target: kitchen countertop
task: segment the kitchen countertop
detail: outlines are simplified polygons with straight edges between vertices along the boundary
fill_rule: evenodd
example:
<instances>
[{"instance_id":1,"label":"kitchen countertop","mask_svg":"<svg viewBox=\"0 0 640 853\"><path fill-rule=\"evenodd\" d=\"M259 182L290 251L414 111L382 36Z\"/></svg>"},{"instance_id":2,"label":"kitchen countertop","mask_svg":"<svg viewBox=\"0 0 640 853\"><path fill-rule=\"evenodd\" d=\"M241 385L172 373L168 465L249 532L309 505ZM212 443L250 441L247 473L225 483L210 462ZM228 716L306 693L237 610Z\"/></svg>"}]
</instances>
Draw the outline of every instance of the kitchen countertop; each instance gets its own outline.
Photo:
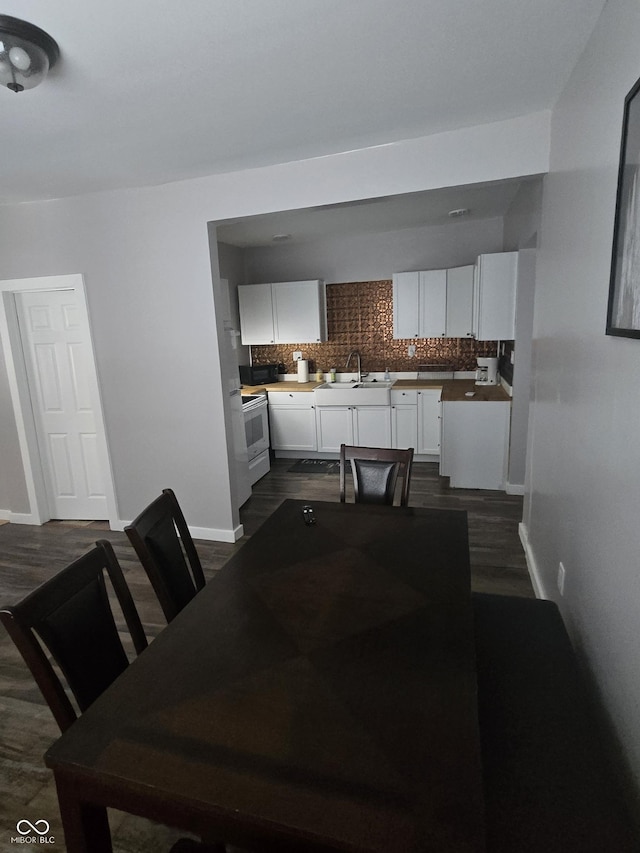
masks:
<instances>
[{"instance_id":1,"label":"kitchen countertop","mask_svg":"<svg viewBox=\"0 0 640 853\"><path fill-rule=\"evenodd\" d=\"M422 379L400 379L395 381L392 387L392 390L428 389L439 388L443 388L446 383L462 380L454 380L434 379L430 380Z\"/></svg>"},{"instance_id":2,"label":"kitchen countertop","mask_svg":"<svg viewBox=\"0 0 640 853\"><path fill-rule=\"evenodd\" d=\"M474 380L458 380L444 381L442 395L442 402L477 402L481 401L500 402L511 402L511 398L501 385L487 386L482 386L476 385ZM473 396L467 397L466 392L473 392Z\"/></svg>"},{"instance_id":3,"label":"kitchen countertop","mask_svg":"<svg viewBox=\"0 0 640 853\"><path fill-rule=\"evenodd\" d=\"M397 379L392 386L392 390L431 389L441 388L443 402L462 401L466 402L489 401L511 402L511 398L502 386L478 386L473 379L435 379L431 380L421 379ZM310 392L323 383L316 381L301 383L294 380L280 382L257 386L242 386L241 394L254 394L262 392ZM470 397L465 396L467 392L474 392L474 396Z\"/></svg>"},{"instance_id":4,"label":"kitchen countertop","mask_svg":"<svg viewBox=\"0 0 640 853\"><path fill-rule=\"evenodd\" d=\"M252 394L256 394L262 392L282 392L280 391L290 392L294 391L299 392L311 392L324 382L312 381L301 383L295 381L286 381L256 386L251 386L243 385L241 388L241 395Z\"/></svg>"}]
</instances>

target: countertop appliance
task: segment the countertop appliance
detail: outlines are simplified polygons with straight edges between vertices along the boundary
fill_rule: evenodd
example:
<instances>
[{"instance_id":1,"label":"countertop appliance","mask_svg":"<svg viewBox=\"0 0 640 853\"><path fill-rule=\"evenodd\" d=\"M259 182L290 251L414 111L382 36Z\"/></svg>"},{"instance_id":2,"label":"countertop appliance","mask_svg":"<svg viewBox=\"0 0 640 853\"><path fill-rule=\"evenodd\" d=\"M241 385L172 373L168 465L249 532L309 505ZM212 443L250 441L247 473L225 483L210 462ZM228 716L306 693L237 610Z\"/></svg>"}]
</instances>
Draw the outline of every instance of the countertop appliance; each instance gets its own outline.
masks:
<instances>
[{"instance_id":1,"label":"countertop appliance","mask_svg":"<svg viewBox=\"0 0 640 853\"><path fill-rule=\"evenodd\" d=\"M278 364L269 364L265 365L239 365L240 379L242 384L252 386L274 383L278 381Z\"/></svg>"},{"instance_id":2,"label":"countertop appliance","mask_svg":"<svg viewBox=\"0 0 640 853\"><path fill-rule=\"evenodd\" d=\"M498 358L486 357L477 357L477 364L475 385L498 385Z\"/></svg>"},{"instance_id":3,"label":"countertop appliance","mask_svg":"<svg viewBox=\"0 0 640 853\"><path fill-rule=\"evenodd\" d=\"M242 395L242 408L244 419L245 431L249 465L249 480L252 485L270 470L269 445L270 447L268 416L268 402L266 394Z\"/></svg>"}]
</instances>

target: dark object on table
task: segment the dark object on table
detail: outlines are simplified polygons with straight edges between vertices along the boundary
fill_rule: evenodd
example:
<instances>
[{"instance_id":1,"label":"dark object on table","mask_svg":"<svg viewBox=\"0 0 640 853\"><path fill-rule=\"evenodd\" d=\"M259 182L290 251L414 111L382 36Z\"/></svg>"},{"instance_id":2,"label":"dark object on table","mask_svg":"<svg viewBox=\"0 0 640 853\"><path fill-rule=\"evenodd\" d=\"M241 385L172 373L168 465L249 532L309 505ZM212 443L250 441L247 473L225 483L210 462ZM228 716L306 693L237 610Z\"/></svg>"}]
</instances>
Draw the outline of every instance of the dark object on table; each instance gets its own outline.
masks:
<instances>
[{"instance_id":1,"label":"dark object on table","mask_svg":"<svg viewBox=\"0 0 640 853\"><path fill-rule=\"evenodd\" d=\"M205 585L205 579L200 560L179 504L172 489L164 489L161 495L142 511L132 523L125 527L125 531L149 578L168 622L172 620L183 608Z\"/></svg>"},{"instance_id":2,"label":"dark object on table","mask_svg":"<svg viewBox=\"0 0 640 853\"><path fill-rule=\"evenodd\" d=\"M473 599L476 640L479 716L485 787L485 807L488 853L570 853L601 853L608 850L629 853L640 849L603 741L597 716L558 608L553 602L498 595L474 594Z\"/></svg>"},{"instance_id":3,"label":"dark object on table","mask_svg":"<svg viewBox=\"0 0 640 853\"><path fill-rule=\"evenodd\" d=\"M104 572L108 573L122 610L137 653L147 648L147 641L130 593L111 545L107 540L100 540L93 549L36 589L17 604L0 610L0 618L31 671L61 730L65 732L78 717L75 710L38 640L37 635L49 650L64 675L81 711L85 711L128 666L128 660L117 631L107 594Z\"/></svg>"},{"instance_id":4,"label":"dark object on table","mask_svg":"<svg viewBox=\"0 0 640 853\"><path fill-rule=\"evenodd\" d=\"M340 499L343 504L346 500L346 463L350 461L354 484L355 503L393 504L398 476L402 478L400 506L408 506L411 471L414 449L403 450L350 446L342 444L340 450Z\"/></svg>"}]
</instances>

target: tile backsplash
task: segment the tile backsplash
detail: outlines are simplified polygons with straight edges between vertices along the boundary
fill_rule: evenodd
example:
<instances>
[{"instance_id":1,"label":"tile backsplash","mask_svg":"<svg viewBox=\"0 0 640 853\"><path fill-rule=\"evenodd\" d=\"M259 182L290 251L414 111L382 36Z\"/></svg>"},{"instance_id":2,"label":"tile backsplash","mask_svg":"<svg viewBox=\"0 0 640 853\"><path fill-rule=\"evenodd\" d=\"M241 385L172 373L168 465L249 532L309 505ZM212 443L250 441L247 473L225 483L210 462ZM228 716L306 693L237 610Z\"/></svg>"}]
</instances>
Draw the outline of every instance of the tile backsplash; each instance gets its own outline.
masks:
<instances>
[{"instance_id":1,"label":"tile backsplash","mask_svg":"<svg viewBox=\"0 0 640 853\"><path fill-rule=\"evenodd\" d=\"M310 371L322 370L327 373L333 366L340 372L344 370L347 357L352 349L360 352L363 372L381 372L388 368L392 372L415 372L422 364L437 364L460 371L475 370L477 356L496 356L497 342L479 342L468 338L393 339L393 300L391 280L376 281L330 284L326 286L327 304L328 342L314 344L304 343L251 347L253 364L282 363L287 373L295 373L295 364L292 356L294 351L302 351L304 358L309 360ZM412 343L416 348L415 357L408 357L408 347Z\"/></svg>"}]
</instances>

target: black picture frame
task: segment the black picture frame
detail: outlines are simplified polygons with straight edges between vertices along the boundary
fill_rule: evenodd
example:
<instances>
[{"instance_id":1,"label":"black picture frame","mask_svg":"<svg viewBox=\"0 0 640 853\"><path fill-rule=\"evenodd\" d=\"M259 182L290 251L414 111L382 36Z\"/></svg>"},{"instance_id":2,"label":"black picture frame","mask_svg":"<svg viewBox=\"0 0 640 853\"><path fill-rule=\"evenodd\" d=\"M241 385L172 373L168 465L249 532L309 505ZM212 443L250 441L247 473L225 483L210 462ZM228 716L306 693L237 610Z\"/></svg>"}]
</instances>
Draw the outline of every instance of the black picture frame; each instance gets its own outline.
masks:
<instances>
[{"instance_id":1,"label":"black picture frame","mask_svg":"<svg viewBox=\"0 0 640 853\"><path fill-rule=\"evenodd\" d=\"M610 281L607 313L606 334L620 337L640 338L640 79L625 97L614 226Z\"/></svg>"}]
</instances>

